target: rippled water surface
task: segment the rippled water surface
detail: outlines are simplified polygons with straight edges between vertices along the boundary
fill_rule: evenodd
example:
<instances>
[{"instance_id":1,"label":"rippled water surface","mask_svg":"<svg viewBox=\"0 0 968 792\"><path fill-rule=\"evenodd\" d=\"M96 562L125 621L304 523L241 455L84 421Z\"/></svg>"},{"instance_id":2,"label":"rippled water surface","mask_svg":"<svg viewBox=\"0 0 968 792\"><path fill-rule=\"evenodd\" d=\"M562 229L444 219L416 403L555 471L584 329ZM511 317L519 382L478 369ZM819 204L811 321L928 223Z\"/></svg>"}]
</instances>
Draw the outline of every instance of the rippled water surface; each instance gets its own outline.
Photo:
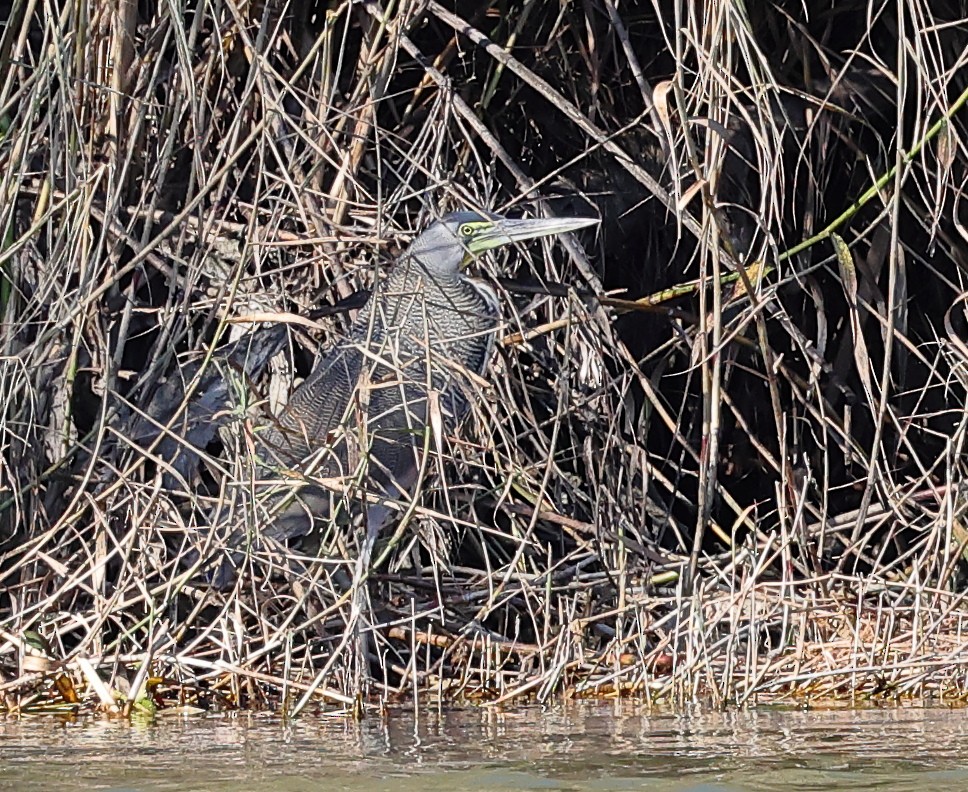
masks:
<instances>
[{"instance_id":1,"label":"rippled water surface","mask_svg":"<svg viewBox=\"0 0 968 792\"><path fill-rule=\"evenodd\" d=\"M968 711L915 708L793 711L773 708L721 713L704 710L685 715L660 714L635 705L580 705L501 712L486 709L454 710L420 715L399 711L357 723L342 719L303 719L293 725L255 716L198 718L142 725L93 720L64 723L48 718L0 719L0 790L112 790L119 792L181 790L301 792L305 790L562 790L801 790L968 790Z\"/></svg>"}]
</instances>

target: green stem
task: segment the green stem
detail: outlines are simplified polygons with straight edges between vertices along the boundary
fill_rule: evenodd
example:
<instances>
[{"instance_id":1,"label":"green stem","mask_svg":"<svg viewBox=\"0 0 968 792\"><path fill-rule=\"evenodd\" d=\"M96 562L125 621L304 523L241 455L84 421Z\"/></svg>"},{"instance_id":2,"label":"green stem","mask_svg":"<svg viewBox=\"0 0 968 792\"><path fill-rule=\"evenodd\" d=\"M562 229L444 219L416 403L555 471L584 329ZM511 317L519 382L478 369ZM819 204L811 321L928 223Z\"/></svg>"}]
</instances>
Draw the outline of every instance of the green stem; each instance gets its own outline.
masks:
<instances>
[{"instance_id":1,"label":"green stem","mask_svg":"<svg viewBox=\"0 0 968 792\"><path fill-rule=\"evenodd\" d=\"M829 237L834 232L855 215L868 203L895 177L899 165L895 165L877 179L875 183L856 199L851 206L816 234L781 253L777 257L777 263L787 260ZM926 144L935 138L948 124L953 115L961 109L968 101L968 87L962 93L938 120L930 127L922 138L903 156L900 164L907 165L919 154ZM634 303L646 306L658 305L684 295L694 293L700 286L699 281L681 284L634 301ZM737 272L722 275L719 283L726 284L738 280L741 275ZM763 268L763 276L768 275L774 268L771 264Z\"/></svg>"},{"instance_id":2,"label":"green stem","mask_svg":"<svg viewBox=\"0 0 968 792\"><path fill-rule=\"evenodd\" d=\"M779 255L777 261L783 261L790 258L817 243L824 240L854 215L871 200L895 177L899 164L896 164L884 174L844 212L818 233ZM947 126L951 118L968 100L968 87L942 116L930 127L925 135L902 158L902 164L907 165L918 155L925 145L933 139L941 130Z\"/></svg>"}]
</instances>

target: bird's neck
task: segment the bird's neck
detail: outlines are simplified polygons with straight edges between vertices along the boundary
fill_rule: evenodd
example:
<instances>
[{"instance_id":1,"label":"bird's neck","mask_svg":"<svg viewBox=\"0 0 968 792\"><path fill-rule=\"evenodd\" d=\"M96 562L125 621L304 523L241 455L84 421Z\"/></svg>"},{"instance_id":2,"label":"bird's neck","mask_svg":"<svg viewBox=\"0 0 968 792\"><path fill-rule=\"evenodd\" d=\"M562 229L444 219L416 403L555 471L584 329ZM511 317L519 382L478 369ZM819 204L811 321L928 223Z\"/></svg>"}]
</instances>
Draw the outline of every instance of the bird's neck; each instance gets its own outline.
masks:
<instances>
[{"instance_id":1,"label":"bird's neck","mask_svg":"<svg viewBox=\"0 0 968 792\"><path fill-rule=\"evenodd\" d=\"M496 296L492 289L456 271L442 274L429 268L415 256L408 255L401 258L389 273L374 289L373 295L363 313L369 315L376 310L385 320L386 327L408 327L415 329L427 324L431 337L438 335L438 331L460 335L479 330L481 325L496 325L498 320L498 305Z\"/></svg>"}]
</instances>

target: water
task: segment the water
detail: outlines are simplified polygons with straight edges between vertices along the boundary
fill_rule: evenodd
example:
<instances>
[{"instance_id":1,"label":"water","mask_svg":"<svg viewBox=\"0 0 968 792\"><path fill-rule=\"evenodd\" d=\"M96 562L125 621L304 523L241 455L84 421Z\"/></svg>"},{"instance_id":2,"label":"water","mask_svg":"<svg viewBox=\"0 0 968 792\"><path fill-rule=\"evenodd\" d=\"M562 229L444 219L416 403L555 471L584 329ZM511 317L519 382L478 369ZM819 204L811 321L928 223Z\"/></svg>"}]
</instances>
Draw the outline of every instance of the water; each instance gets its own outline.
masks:
<instances>
[{"instance_id":1,"label":"water","mask_svg":"<svg viewBox=\"0 0 968 792\"><path fill-rule=\"evenodd\" d=\"M968 722L965 711L911 707L800 711L769 708L721 713L705 710L679 715L650 712L640 705L627 704L581 704L500 712L487 709L469 709L421 714L418 722L410 712L395 712L356 723L341 719L304 719L288 726L271 717L206 717L135 724L92 719L69 723L39 717L0 721L0 790L110 790L114 792L153 792L162 790L283 792L400 790L404 792L519 790L687 790L694 792L731 792L735 790L968 790Z\"/></svg>"}]
</instances>

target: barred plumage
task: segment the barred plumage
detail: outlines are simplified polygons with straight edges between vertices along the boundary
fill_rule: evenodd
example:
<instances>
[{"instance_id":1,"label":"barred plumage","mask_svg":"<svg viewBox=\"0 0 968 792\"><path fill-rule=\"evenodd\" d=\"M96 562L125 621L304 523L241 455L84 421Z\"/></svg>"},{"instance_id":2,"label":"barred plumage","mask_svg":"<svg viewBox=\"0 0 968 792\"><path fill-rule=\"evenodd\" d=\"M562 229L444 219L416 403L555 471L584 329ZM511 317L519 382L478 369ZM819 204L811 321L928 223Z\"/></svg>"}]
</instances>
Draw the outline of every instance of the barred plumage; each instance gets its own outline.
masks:
<instances>
[{"instance_id":1,"label":"barred plumage","mask_svg":"<svg viewBox=\"0 0 968 792\"><path fill-rule=\"evenodd\" d=\"M420 453L428 441L432 403L439 404L444 435L456 432L475 394L474 376L485 373L499 322L499 307L493 290L464 276L462 269L476 254L511 243L580 228L598 221L581 218L512 220L474 212L459 212L432 223L412 244L372 294L346 338L321 358L275 422L260 433L260 457L269 477L280 473L299 482L298 491L270 495L271 520L259 530L262 536L280 540L307 534L320 522L332 519L337 498L320 480L347 476L377 498L362 509L354 506L349 510L366 521L367 537L360 554L365 560L378 532L395 512L388 502L410 496L420 468Z\"/></svg>"}]
</instances>

